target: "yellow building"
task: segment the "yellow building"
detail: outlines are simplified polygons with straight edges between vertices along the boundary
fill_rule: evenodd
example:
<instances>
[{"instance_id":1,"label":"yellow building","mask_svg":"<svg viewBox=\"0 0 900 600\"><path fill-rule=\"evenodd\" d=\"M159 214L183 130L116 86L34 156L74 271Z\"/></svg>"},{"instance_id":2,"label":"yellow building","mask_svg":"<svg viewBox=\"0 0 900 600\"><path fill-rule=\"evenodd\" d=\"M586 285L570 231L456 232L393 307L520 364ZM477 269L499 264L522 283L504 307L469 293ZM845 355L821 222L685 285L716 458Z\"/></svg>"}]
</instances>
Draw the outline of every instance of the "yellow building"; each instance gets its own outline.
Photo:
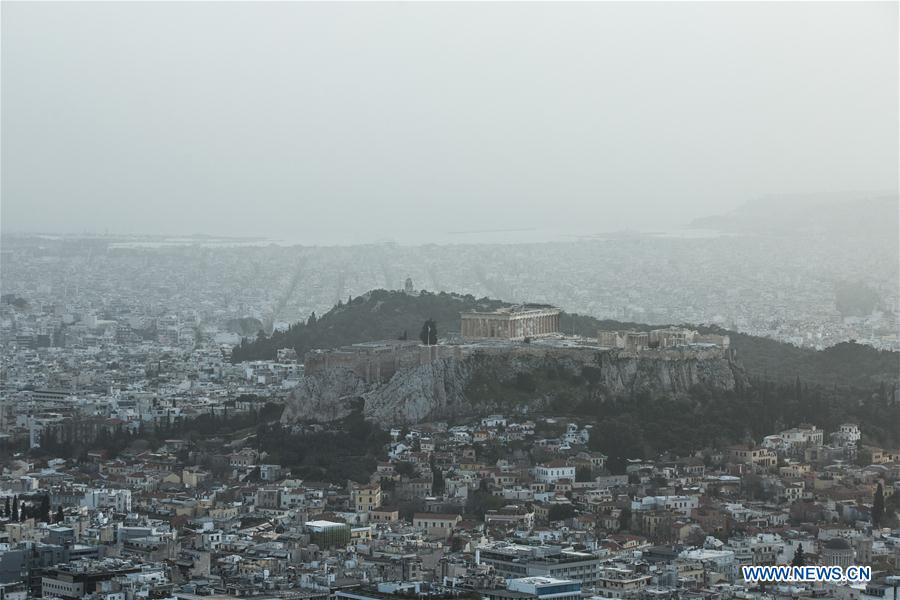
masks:
<instances>
[{"instance_id":1,"label":"yellow building","mask_svg":"<svg viewBox=\"0 0 900 600\"><path fill-rule=\"evenodd\" d=\"M351 502L356 512L369 512L380 507L382 502L382 491L379 483L364 485L353 485L351 491Z\"/></svg>"}]
</instances>

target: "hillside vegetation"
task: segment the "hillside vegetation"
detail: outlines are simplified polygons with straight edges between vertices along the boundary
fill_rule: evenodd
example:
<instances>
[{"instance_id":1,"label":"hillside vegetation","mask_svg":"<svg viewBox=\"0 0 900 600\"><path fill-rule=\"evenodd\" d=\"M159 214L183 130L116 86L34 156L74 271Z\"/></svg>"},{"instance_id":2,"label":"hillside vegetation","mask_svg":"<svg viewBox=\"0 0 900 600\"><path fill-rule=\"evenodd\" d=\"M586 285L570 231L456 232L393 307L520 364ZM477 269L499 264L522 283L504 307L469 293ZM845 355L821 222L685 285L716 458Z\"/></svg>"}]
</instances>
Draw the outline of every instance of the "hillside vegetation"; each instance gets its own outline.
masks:
<instances>
[{"instance_id":1,"label":"hillside vegetation","mask_svg":"<svg viewBox=\"0 0 900 600\"><path fill-rule=\"evenodd\" d=\"M410 339L417 339L423 323L428 319L435 319L439 336L460 330L459 312L473 310L487 310L509 305L503 301L446 293L421 292L418 296L397 291L375 290L336 306L322 317L311 316L307 323L297 323L284 332L275 332L269 338L261 334L254 339L246 339L232 351L232 362L274 359L279 348L294 348L300 357L311 349L327 348L380 339L395 339L405 335ZM820 385L874 389L884 383L891 389L900 379L900 353L881 351L856 343L842 343L822 351L801 348L773 340L715 328L697 327L699 331L728 334L737 360L741 362L749 375L780 382L793 382L798 376L801 381ZM654 327L643 324L601 320L588 316L563 313L560 326L565 332L594 337L598 329L627 329L648 330Z\"/></svg>"},{"instance_id":2,"label":"hillside vegetation","mask_svg":"<svg viewBox=\"0 0 900 600\"><path fill-rule=\"evenodd\" d=\"M455 294L422 292L418 295L410 295L399 291L373 290L362 296L348 299L347 303L342 302L320 317L313 314L306 323L296 323L284 332L275 332L270 336L259 335L254 339L246 339L232 351L232 362L250 360L270 360L275 358L277 350L283 348L294 348L301 357L310 350L320 348L332 348L360 342L384 339L397 339L405 335L410 339L417 339L423 324L428 319L436 320L439 337L450 331L460 331L460 312L475 310L489 310L505 306L504 302Z\"/></svg>"}]
</instances>

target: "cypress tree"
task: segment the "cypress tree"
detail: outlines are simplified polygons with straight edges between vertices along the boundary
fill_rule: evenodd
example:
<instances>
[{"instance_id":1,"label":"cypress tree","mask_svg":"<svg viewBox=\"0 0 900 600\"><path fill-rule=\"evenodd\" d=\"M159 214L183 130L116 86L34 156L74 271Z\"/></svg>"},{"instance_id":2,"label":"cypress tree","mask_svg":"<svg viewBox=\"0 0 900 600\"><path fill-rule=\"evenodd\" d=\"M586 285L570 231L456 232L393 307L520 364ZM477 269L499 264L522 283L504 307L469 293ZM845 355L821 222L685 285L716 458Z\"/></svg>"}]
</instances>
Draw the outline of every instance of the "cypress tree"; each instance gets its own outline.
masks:
<instances>
[{"instance_id":1,"label":"cypress tree","mask_svg":"<svg viewBox=\"0 0 900 600\"><path fill-rule=\"evenodd\" d=\"M429 318L424 323L420 332L420 339L424 345L437 345L437 330L436 323L433 319Z\"/></svg>"},{"instance_id":2,"label":"cypress tree","mask_svg":"<svg viewBox=\"0 0 900 600\"><path fill-rule=\"evenodd\" d=\"M873 501L872 514L871 512L873 526L877 527L881 524L884 512L884 496L882 484L878 482Z\"/></svg>"},{"instance_id":3,"label":"cypress tree","mask_svg":"<svg viewBox=\"0 0 900 600\"><path fill-rule=\"evenodd\" d=\"M442 471L438 468L433 466L432 468L433 480L432 489L432 493L439 495L444 493L445 489L445 483Z\"/></svg>"}]
</instances>

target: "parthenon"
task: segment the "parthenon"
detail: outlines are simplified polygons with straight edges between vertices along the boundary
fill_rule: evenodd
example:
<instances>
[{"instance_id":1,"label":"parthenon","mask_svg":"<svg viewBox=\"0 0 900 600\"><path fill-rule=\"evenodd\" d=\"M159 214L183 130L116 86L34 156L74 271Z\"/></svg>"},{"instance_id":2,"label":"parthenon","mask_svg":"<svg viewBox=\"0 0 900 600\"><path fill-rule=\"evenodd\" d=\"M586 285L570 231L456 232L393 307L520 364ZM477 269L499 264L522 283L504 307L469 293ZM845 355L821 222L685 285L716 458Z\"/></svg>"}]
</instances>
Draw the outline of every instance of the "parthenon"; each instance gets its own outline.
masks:
<instances>
[{"instance_id":1,"label":"parthenon","mask_svg":"<svg viewBox=\"0 0 900 600\"><path fill-rule=\"evenodd\" d=\"M546 336L558 333L560 329L560 310L550 305L525 304L516 306L503 308L488 312L473 312L461 313L461 332L463 337L467 339L490 339L521 340Z\"/></svg>"}]
</instances>

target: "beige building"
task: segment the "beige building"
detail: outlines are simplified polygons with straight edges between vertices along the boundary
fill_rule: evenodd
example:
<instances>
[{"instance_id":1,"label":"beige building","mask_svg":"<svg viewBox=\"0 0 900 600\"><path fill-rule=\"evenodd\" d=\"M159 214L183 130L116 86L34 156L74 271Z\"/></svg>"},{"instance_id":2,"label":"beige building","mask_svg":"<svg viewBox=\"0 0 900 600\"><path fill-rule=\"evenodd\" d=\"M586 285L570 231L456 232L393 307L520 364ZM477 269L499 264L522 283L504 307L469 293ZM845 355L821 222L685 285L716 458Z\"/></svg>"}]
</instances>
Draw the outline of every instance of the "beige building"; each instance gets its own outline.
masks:
<instances>
[{"instance_id":1,"label":"beige building","mask_svg":"<svg viewBox=\"0 0 900 600\"><path fill-rule=\"evenodd\" d=\"M371 521L376 523L383 522L397 522L399 519L399 509L394 507L381 507L370 511L369 516Z\"/></svg>"},{"instance_id":2,"label":"beige building","mask_svg":"<svg viewBox=\"0 0 900 600\"><path fill-rule=\"evenodd\" d=\"M739 463L756 465L764 467L773 467L777 465L777 455L774 451L764 448L751 448L735 446L729 449L728 457L731 461Z\"/></svg>"},{"instance_id":3,"label":"beige building","mask_svg":"<svg viewBox=\"0 0 900 600\"><path fill-rule=\"evenodd\" d=\"M460 515L454 514L422 513L415 513L413 520L413 524L415 528L425 530L429 535L440 536L447 538L451 535L455 527L462 519Z\"/></svg>"},{"instance_id":4,"label":"beige building","mask_svg":"<svg viewBox=\"0 0 900 600\"><path fill-rule=\"evenodd\" d=\"M379 482L367 485L354 485L351 490L351 499L355 512L370 512L380 507L382 502L382 492Z\"/></svg>"},{"instance_id":5,"label":"beige building","mask_svg":"<svg viewBox=\"0 0 900 600\"><path fill-rule=\"evenodd\" d=\"M475 312L461 313L461 333L465 339L502 339L515 341L552 335L560 332L560 310L549 305L526 304L503 308L487 312Z\"/></svg>"},{"instance_id":6,"label":"beige building","mask_svg":"<svg viewBox=\"0 0 900 600\"><path fill-rule=\"evenodd\" d=\"M195 488L199 486L210 478L210 473L195 467L189 467L182 470L182 482L186 487Z\"/></svg>"},{"instance_id":7,"label":"beige building","mask_svg":"<svg viewBox=\"0 0 900 600\"><path fill-rule=\"evenodd\" d=\"M893 451L876 448L871 448L871 464L884 464L894 462L900 462L900 451Z\"/></svg>"},{"instance_id":8,"label":"beige building","mask_svg":"<svg viewBox=\"0 0 900 600\"><path fill-rule=\"evenodd\" d=\"M599 579L596 587L598 591L598 595L607 598L624 598L638 595L650 582L651 576L647 574L639 574L631 570L623 568L608 567L603 570L603 574Z\"/></svg>"}]
</instances>

